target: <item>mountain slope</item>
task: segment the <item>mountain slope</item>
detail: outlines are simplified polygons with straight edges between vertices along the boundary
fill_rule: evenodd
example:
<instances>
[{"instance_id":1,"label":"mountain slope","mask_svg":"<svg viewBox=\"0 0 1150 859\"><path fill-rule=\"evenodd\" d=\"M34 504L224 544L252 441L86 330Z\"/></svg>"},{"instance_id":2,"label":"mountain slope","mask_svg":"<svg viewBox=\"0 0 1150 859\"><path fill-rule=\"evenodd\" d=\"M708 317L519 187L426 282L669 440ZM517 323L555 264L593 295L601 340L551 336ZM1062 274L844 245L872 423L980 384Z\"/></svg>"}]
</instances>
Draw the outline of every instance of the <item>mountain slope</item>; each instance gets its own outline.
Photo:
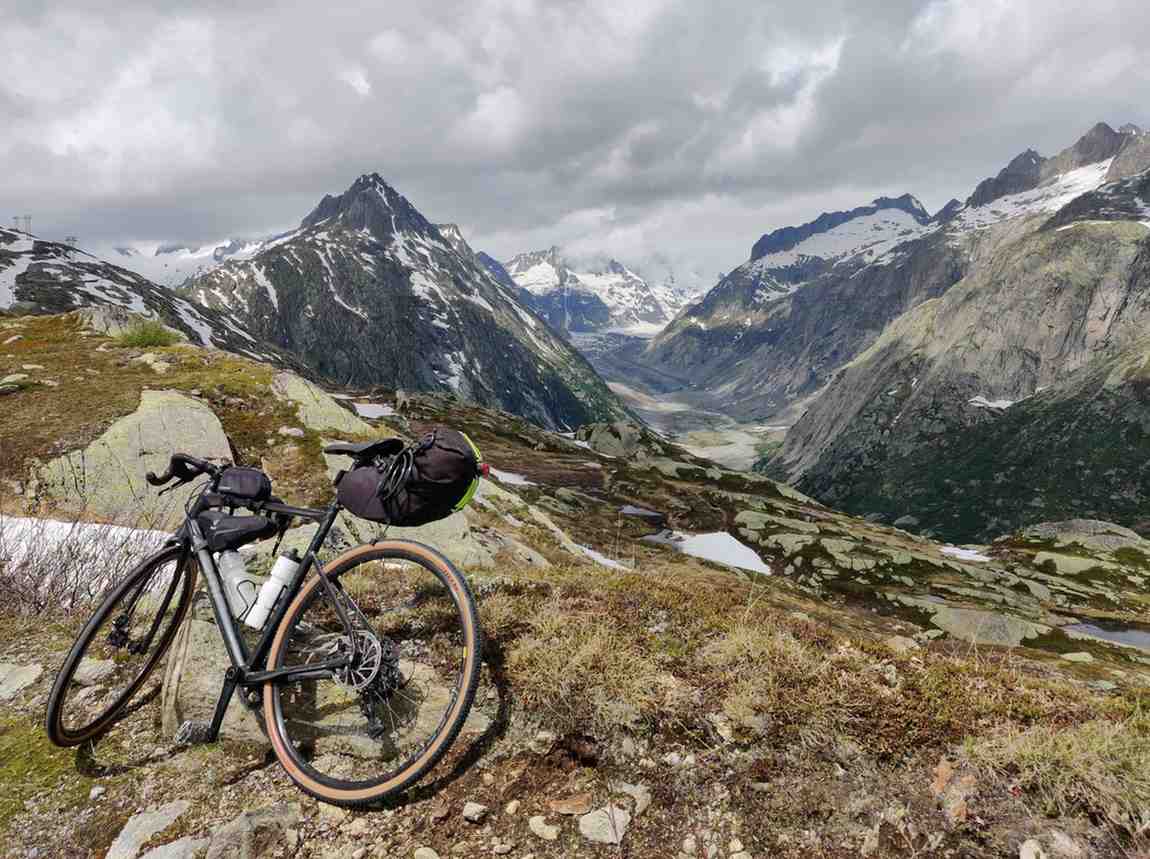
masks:
<instances>
[{"instance_id":1,"label":"mountain slope","mask_svg":"<svg viewBox=\"0 0 1150 859\"><path fill-rule=\"evenodd\" d=\"M558 246L551 249L519 254L503 265L504 269L520 289L520 299L542 316L558 331L590 332L605 329L656 328L668 323L685 302L682 293L671 286L655 286L614 259L608 260L597 266L579 270L565 258Z\"/></svg>"},{"instance_id":2,"label":"mountain slope","mask_svg":"<svg viewBox=\"0 0 1150 859\"><path fill-rule=\"evenodd\" d=\"M184 333L194 343L216 347L283 364L295 364L278 350L252 336L241 321L225 310L214 310L188 300L134 272L109 263L68 245L39 239L24 233L0 226L0 310L16 313L60 313L83 307L117 307L154 318Z\"/></svg>"},{"instance_id":3,"label":"mountain slope","mask_svg":"<svg viewBox=\"0 0 1150 859\"><path fill-rule=\"evenodd\" d=\"M891 321L925 301L942 295L969 270L980 232L1006 221L1035 217L1034 228L1075 200L1115 181L1115 174L1139 166L1147 136L1134 128L1118 133L1101 123L1057 156L1047 159L1030 150L1019 155L997 176L980 184L963 205L954 200L931 218L911 195L876 200L871 206L825 214L805 225L774 230L755 243L750 260L730 273L700 302L685 312L652 342L644 358L654 367L687 376L719 408L744 419L787 419L827 384L835 371L872 344ZM1136 205L1137 192L1127 194L1128 208Z\"/></svg>"},{"instance_id":4,"label":"mountain slope","mask_svg":"<svg viewBox=\"0 0 1150 859\"><path fill-rule=\"evenodd\" d=\"M248 260L229 262L189 283L186 291L204 304L232 311L255 334L293 353L317 372L346 384L377 384L418 390L447 390L482 404L496 406L552 426L574 426L591 420L621 416L625 411L584 359L552 333L544 323L528 311L490 273L454 228L443 233L377 174L361 176L343 195L325 197L294 231L266 244Z\"/></svg>"},{"instance_id":5,"label":"mountain slope","mask_svg":"<svg viewBox=\"0 0 1150 859\"><path fill-rule=\"evenodd\" d=\"M1145 488L1135 477L1146 455L1143 432L1150 424L1143 380L1108 384L1114 364L1149 357L1142 337L1150 320L1150 239L1143 209L1125 210L1150 183L1150 174L1106 186L1072 202L1051 218L1040 215L1003 222L979 234L964 278L941 297L912 310L891 325L872 347L844 368L789 432L781 453L767 466L821 499L857 513L880 514L889 520L908 514L948 538L962 540L1064 514L1099 516L1134 525ZM1068 421L1059 429L1049 419L1056 413ZM1113 468L1124 461L1127 468L1118 476ZM1082 480L1068 478L1067 463ZM1095 491L1080 490L1092 481Z\"/></svg>"}]
</instances>

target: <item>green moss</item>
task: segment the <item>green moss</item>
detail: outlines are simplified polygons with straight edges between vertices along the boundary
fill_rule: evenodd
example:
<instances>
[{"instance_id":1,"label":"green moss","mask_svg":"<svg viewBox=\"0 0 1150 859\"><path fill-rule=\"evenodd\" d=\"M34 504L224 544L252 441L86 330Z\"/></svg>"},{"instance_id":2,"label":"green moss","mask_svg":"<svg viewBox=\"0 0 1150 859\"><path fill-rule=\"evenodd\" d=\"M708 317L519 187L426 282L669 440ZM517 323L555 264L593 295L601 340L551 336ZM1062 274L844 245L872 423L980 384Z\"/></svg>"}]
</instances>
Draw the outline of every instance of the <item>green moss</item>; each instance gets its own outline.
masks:
<instances>
[{"instance_id":1,"label":"green moss","mask_svg":"<svg viewBox=\"0 0 1150 859\"><path fill-rule=\"evenodd\" d=\"M23 811L25 801L40 796L51 794L56 801L80 801L90 788L91 780L76 771L73 752L53 746L49 741L41 725L21 719L14 719L0 722L0 833L5 830L13 817Z\"/></svg>"}]
</instances>

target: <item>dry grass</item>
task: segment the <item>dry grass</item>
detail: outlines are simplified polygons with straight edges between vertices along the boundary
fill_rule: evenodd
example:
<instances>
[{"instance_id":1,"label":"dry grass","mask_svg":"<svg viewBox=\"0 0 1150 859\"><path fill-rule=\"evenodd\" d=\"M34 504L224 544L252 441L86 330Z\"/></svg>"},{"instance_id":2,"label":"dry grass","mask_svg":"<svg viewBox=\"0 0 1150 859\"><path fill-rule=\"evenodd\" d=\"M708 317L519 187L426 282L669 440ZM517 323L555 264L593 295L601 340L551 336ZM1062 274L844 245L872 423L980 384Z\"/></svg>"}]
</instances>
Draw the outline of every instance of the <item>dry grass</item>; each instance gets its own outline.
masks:
<instances>
[{"instance_id":1,"label":"dry grass","mask_svg":"<svg viewBox=\"0 0 1150 859\"><path fill-rule=\"evenodd\" d=\"M1124 720L1112 721L1097 719L1068 727L1037 725L1027 729L1011 728L965 743L965 753L970 762L984 771L1024 790L1042 812L1050 816L1081 812L1105 821L1131 834L1150 832L1150 719L1142 714Z\"/></svg>"},{"instance_id":2,"label":"dry grass","mask_svg":"<svg viewBox=\"0 0 1150 859\"><path fill-rule=\"evenodd\" d=\"M161 322L153 320L141 320L115 339L118 344L125 347L145 348L173 346L180 341L180 337Z\"/></svg>"}]
</instances>

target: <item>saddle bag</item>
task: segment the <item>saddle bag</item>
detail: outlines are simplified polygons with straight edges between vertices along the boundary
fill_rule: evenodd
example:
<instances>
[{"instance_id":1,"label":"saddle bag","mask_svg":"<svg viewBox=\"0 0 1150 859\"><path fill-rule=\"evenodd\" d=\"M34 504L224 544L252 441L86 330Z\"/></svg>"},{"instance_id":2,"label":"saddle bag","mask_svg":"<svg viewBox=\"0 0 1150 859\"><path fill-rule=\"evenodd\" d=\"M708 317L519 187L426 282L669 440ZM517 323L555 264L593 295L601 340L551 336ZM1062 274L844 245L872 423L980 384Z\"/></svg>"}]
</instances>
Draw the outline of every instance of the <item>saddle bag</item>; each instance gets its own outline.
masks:
<instances>
[{"instance_id":1,"label":"saddle bag","mask_svg":"<svg viewBox=\"0 0 1150 859\"><path fill-rule=\"evenodd\" d=\"M480 478L488 471L479 450L464 433L441 426L435 428L418 442L391 456L381 456L369 462L358 462L338 480L337 499L353 515L372 521L402 527L414 527L443 518L465 507L475 494Z\"/></svg>"}]
</instances>

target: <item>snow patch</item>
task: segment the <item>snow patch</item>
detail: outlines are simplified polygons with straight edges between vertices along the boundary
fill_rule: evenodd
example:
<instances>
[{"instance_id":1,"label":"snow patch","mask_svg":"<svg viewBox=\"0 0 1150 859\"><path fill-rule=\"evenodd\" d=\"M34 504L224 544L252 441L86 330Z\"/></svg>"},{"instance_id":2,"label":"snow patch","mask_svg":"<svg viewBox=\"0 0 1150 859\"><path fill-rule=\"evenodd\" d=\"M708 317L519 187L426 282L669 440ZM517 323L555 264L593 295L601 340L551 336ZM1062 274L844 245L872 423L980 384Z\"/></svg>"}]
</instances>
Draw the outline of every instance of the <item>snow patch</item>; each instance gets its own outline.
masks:
<instances>
[{"instance_id":1,"label":"snow patch","mask_svg":"<svg viewBox=\"0 0 1150 859\"><path fill-rule=\"evenodd\" d=\"M509 485L523 486L536 485L533 481L528 480L525 476L511 472L504 471L489 465L489 472L490 476L502 483Z\"/></svg>"},{"instance_id":2,"label":"snow patch","mask_svg":"<svg viewBox=\"0 0 1150 859\"><path fill-rule=\"evenodd\" d=\"M696 534L687 534L668 530L642 539L653 543L669 546L679 551L701 559L769 575L772 571L763 562L757 553L727 532L719 532Z\"/></svg>"},{"instance_id":3,"label":"snow patch","mask_svg":"<svg viewBox=\"0 0 1150 859\"><path fill-rule=\"evenodd\" d=\"M371 419L376 419L395 415L396 411L392 406L385 404L353 402L352 406L360 417Z\"/></svg>"},{"instance_id":4,"label":"snow patch","mask_svg":"<svg viewBox=\"0 0 1150 859\"><path fill-rule=\"evenodd\" d=\"M970 549L948 545L941 549L941 553L961 560L977 562L989 562L993 560L990 557L980 552Z\"/></svg>"}]
</instances>

